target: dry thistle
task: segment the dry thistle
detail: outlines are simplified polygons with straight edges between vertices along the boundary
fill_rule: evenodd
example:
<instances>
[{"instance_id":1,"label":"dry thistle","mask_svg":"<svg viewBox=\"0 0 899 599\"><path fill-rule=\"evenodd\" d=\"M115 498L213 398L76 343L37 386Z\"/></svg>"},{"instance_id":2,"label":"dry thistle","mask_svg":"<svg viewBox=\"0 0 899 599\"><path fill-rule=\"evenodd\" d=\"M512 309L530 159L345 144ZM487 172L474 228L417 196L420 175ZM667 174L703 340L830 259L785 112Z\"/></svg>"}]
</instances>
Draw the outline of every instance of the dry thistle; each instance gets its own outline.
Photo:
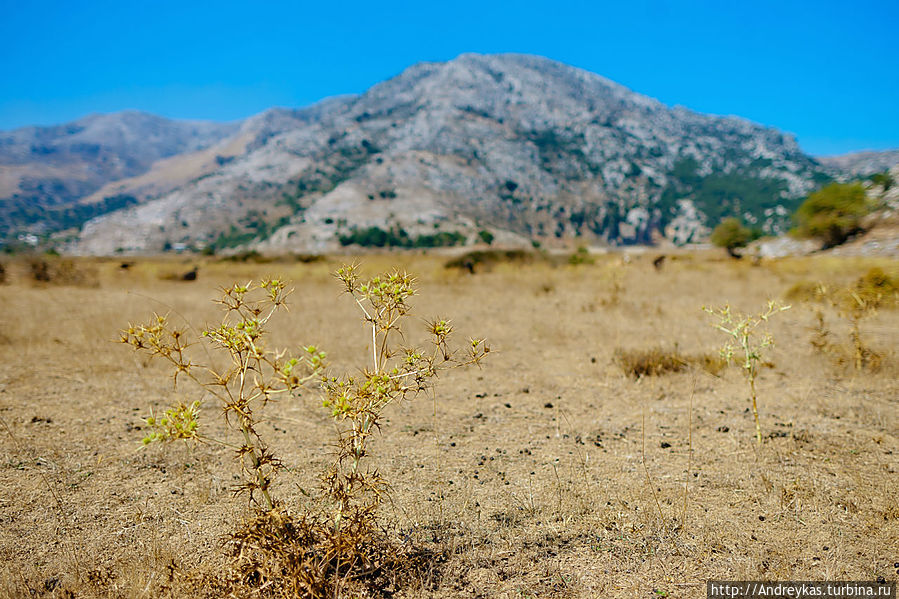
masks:
<instances>
[{"instance_id":1,"label":"dry thistle","mask_svg":"<svg viewBox=\"0 0 899 599\"><path fill-rule=\"evenodd\" d=\"M606 286L607 296L600 299L600 304L604 306L618 306L625 291L624 282L624 277L625 273L623 267L615 264L609 264L602 275L602 279Z\"/></svg>"},{"instance_id":2,"label":"dry thistle","mask_svg":"<svg viewBox=\"0 0 899 599\"><path fill-rule=\"evenodd\" d=\"M386 485L376 472L363 471L360 464L367 453L369 439L373 431L380 429L383 410L393 403L411 399L431 389L437 374L442 370L480 363L490 350L483 339L471 339L464 350L451 348L449 342L454 329L448 320L436 319L427 324L431 338L427 348L415 348L404 345L401 323L411 310L407 300L415 294L414 279L406 273L386 273L365 281L361 279L356 264L339 268L336 274L361 311L370 330L371 350L370 365L357 376L328 377L324 379L325 398L322 404L329 409L340 431L337 457L325 480L326 491L336 505L333 526L338 530L346 518L367 521L373 517Z\"/></svg>"},{"instance_id":3,"label":"dry thistle","mask_svg":"<svg viewBox=\"0 0 899 599\"><path fill-rule=\"evenodd\" d=\"M728 304L718 309L703 307L704 311L717 318L717 322L713 323L713 327L725 333L729 337L721 349L721 355L728 363L735 362L740 366L750 386L753 414L755 422L757 445L761 444L761 430L757 405L757 396L755 383L762 361L763 352L774 343L773 336L767 332L759 338L757 330L763 323L767 323L770 317L777 313L790 309L790 306L781 306L772 300L768 302L766 310L755 315L733 312Z\"/></svg>"},{"instance_id":4,"label":"dry thistle","mask_svg":"<svg viewBox=\"0 0 899 599\"><path fill-rule=\"evenodd\" d=\"M849 325L852 360L857 371L865 367L875 367L879 361L879 356L863 342L860 327L862 320L875 316L882 309L895 308L899 303L899 280L890 276L881 269L876 267L870 269L852 285L829 288L823 283L810 283L804 282L793 286L787 295L800 300L829 304ZM812 328L813 336L811 343L816 350L826 352L835 352L840 348L829 341L823 311L816 309L815 314L817 324ZM838 356L838 360L842 362L842 356Z\"/></svg>"},{"instance_id":5,"label":"dry thistle","mask_svg":"<svg viewBox=\"0 0 899 599\"><path fill-rule=\"evenodd\" d=\"M370 330L371 351L369 364L358 375L328 376L325 372L325 353L313 346L303 347L299 358L264 346L268 322L283 305L289 292L279 279L224 288L219 303L226 312L220 325L203 330L202 339L230 358L230 366L222 369L195 361L184 331L171 326L165 316L156 316L146 325L132 325L122 333L121 342L170 362L175 382L183 375L220 401L227 424L238 434L237 442L216 441L204 435L199 422L200 401L172 406L160 416L151 415L146 421L150 431L143 444L181 440L200 442L215 441L234 448L245 479L238 489L247 492L255 512L230 538L235 558L225 586L251 586L263 596L320 597L331 584L336 597L346 583L378 585L384 570L399 563L397 548L382 534L375 517L388 483L376 472L363 467L373 433L381 428L383 411L392 404L411 399L432 389L439 371L479 363L491 351L484 340L472 339L462 348L451 347L453 327L447 319L435 319L427 324L431 339L424 349L404 345L401 323L411 310L407 300L415 294L413 277L396 271L363 281L355 264L339 269L335 274L358 305ZM295 395L312 380L318 381L324 394L323 404L336 423L337 435L335 462L321 476L322 492L304 513L294 517L271 495L270 487L282 464L256 431L260 411L270 401Z\"/></svg>"},{"instance_id":6,"label":"dry thistle","mask_svg":"<svg viewBox=\"0 0 899 599\"><path fill-rule=\"evenodd\" d=\"M281 463L271 453L257 432L258 412L267 402L296 393L305 384L320 377L326 355L313 346L305 347L300 358L265 349L266 327L276 312L283 307L290 292L282 280L272 279L258 283L236 284L224 289L218 302L225 312L221 324L202 331L202 337L215 352L227 354L231 364L223 369L195 361L191 356L194 343L187 343L185 330L172 326L166 316L156 315L148 324L131 326L122 332L121 341L140 351L146 351L171 363L175 385L180 377L186 377L219 401L227 422L238 434L237 443L209 438L202 433L199 417L201 401L171 406L160 418L152 415L145 420L151 432L142 440L144 444L182 440L219 443L235 448L245 480L237 490L248 492L251 504L271 511L277 505L269 490Z\"/></svg>"},{"instance_id":7,"label":"dry thistle","mask_svg":"<svg viewBox=\"0 0 899 599\"><path fill-rule=\"evenodd\" d=\"M830 303L837 311L850 325L850 340L852 345L855 369L861 371L866 364L877 358L876 354L863 343L860 326L862 320L875 316L883 303L884 295L875 288L865 287L858 283L856 286L839 289L829 296Z\"/></svg>"}]
</instances>

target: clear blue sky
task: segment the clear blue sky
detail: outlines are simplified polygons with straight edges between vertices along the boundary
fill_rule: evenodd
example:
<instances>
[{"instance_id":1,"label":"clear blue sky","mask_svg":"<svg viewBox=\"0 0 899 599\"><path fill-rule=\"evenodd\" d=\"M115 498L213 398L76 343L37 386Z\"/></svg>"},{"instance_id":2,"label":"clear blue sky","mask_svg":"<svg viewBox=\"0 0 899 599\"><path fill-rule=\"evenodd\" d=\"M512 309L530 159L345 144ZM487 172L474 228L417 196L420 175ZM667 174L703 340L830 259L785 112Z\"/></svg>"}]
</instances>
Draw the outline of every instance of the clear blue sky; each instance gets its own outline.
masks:
<instances>
[{"instance_id":1,"label":"clear blue sky","mask_svg":"<svg viewBox=\"0 0 899 599\"><path fill-rule=\"evenodd\" d=\"M816 154L899 147L899 2L895 0L798 1L742 0L655 0L504 2L457 0L453 2L285 2L272 0L203 2L156 0L74 1L0 0L0 129L69 121L88 113L140 109L175 118L240 119L272 106L302 106L331 95L359 92L421 60L448 60L464 52L517 52L541 55L594 71L670 105L680 104L701 112L737 115L796 134L804 150Z\"/></svg>"}]
</instances>

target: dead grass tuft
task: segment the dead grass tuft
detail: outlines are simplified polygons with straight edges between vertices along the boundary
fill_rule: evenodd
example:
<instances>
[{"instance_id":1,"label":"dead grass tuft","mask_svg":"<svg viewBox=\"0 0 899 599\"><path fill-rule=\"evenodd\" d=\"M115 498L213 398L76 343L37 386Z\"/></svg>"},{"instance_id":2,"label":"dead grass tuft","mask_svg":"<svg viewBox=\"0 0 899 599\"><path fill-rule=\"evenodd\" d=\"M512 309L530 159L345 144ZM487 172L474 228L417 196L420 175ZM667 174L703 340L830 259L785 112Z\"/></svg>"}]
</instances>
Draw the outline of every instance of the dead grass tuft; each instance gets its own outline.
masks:
<instances>
[{"instance_id":1,"label":"dead grass tuft","mask_svg":"<svg viewBox=\"0 0 899 599\"><path fill-rule=\"evenodd\" d=\"M70 259L50 256L30 258L27 262L28 272L31 280L40 284L48 284L66 286L99 287L99 280L96 268L87 264L80 264Z\"/></svg>"},{"instance_id":2,"label":"dead grass tuft","mask_svg":"<svg viewBox=\"0 0 899 599\"><path fill-rule=\"evenodd\" d=\"M338 531L328 519L307 514L297 517L280 510L259 512L231 536L232 563L223 582L233 593L270 598L341 596L388 596L395 590L394 583L403 568L402 552L392 543L384 532L367 525L368 519L363 517L352 518Z\"/></svg>"},{"instance_id":3,"label":"dead grass tuft","mask_svg":"<svg viewBox=\"0 0 899 599\"><path fill-rule=\"evenodd\" d=\"M878 308L894 308L899 306L899 278L889 276L881 267L873 267L857 280L854 287L857 294L863 298L877 298Z\"/></svg>"},{"instance_id":4,"label":"dead grass tuft","mask_svg":"<svg viewBox=\"0 0 899 599\"><path fill-rule=\"evenodd\" d=\"M168 281L185 281L189 282L196 281L198 277L198 267L194 266L191 270L174 272L169 271L160 273L157 277L161 280Z\"/></svg>"},{"instance_id":5,"label":"dead grass tuft","mask_svg":"<svg viewBox=\"0 0 899 599\"><path fill-rule=\"evenodd\" d=\"M523 250L480 250L466 253L445 263L445 268L452 269L466 270L473 274L478 271L491 269L496 265L505 263L522 265L531 264L541 258L537 253Z\"/></svg>"},{"instance_id":6,"label":"dead grass tuft","mask_svg":"<svg viewBox=\"0 0 899 599\"><path fill-rule=\"evenodd\" d=\"M727 365L725 360L718 355L712 354L701 354L685 355L674 349L667 349L660 347L646 349L625 349L619 348L615 351L614 360L625 374L637 378L648 376L657 376L684 371L694 367L699 368L715 376L719 375Z\"/></svg>"},{"instance_id":7,"label":"dead grass tuft","mask_svg":"<svg viewBox=\"0 0 899 599\"><path fill-rule=\"evenodd\" d=\"M826 288L819 282L815 282L803 280L796 283L789 288L784 295L784 299L790 302L801 302L810 303L819 302L824 299L826 292Z\"/></svg>"},{"instance_id":8,"label":"dead grass tuft","mask_svg":"<svg viewBox=\"0 0 899 599\"><path fill-rule=\"evenodd\" d=\"M268 264L275 263L279 264L294 263L308 264L327 261L327 257L319 254L296 254L274 255L266 255L254 250L234 254L220 258L218 261L224 263L237 263Z\"/></svg>"}]
</instances>

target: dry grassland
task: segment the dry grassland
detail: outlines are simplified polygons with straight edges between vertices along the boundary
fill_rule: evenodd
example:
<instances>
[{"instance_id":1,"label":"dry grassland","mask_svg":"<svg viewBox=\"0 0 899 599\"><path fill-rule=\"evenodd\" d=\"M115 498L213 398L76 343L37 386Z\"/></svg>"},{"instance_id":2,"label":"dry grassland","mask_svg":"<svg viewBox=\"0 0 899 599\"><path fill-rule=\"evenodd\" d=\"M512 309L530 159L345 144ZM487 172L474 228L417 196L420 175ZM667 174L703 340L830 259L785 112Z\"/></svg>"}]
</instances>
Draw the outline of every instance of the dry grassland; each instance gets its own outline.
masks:
<instances>
[{"instance_id":1,"label":"dry grassland","mask_svg":"<svg viewBox=\"0 0 899 599\"><path fill-rule=\"evenodd\" d=\"M801 281L852 282L875 264L898 276L897 262L827 257L748 264L711 254L672 255L657 271L650 256L600 256L593 265L499 264L474 274L443 268L444 257L374 255L360 260L368 274L396 265L418 275L420 295L413 299L417 315L451 317L460 337L487 336L493 349L482 369L457 370L441 376L437 397L391 407L370 459L393 487L381 514L398 546L432 556L400 587L396 597L704 597L706 579L896 579L899 556L899 374L897 310L884 310L862 322L864 338L880 358L876 371L856 372L849 361L815 351L809 342L816 319L811 308L799 303L770 322L776 345L757 383L764 444L757 450L748 389L738 368L688 367L638 379L623 373L617 353L661 348L692 356L716 356L723 339L700 306L730 304L742 310L757 310ZM24 263L10 262L0 293L0 596L77 597L203 596L203 589L178 587L178 573L223 569L222 540L244 516L248 505L232 496L235 473L232 450L216 445L140 447L144 417L178 397L198 399L190 386L173 392L169 370L115 342L122 327L158 312L199 325L217 321L216 287L273 273L293 281L290 312L276 319L271 346L292 348L312 343L327 350L335 372L360 368L370 354L370 336L332 275L341 258L311 263L201 263L197 281L163 280L193 265L177 260L139 260L127 270L114 260L76 262L86 275L71 285L33 282ZM333 425L315 392L268 407L262 430L291 471L280 478L277 493L299 512L328 462ZM825 307L833 343L849 345L848 325ZM204 426L221 437L229 434L212 403L203 410ZM425 338L423 325L409 337Z\"/></svg>"}]
</instances>

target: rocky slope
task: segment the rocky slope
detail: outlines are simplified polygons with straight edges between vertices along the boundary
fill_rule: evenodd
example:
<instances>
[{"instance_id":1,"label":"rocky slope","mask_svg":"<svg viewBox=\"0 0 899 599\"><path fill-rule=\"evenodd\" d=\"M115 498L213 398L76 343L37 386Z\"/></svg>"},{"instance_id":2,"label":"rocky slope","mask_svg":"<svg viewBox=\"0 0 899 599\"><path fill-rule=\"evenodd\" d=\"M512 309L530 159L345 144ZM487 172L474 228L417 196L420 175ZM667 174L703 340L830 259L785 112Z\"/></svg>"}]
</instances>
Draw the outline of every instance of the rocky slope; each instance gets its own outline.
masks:
<instances>
[{"instance_id":1,"label":"rocky slope","mask_svg":"<svg viewBox=\"0 0 899 599\"><path fill-rule=\"evenodd\" d=\"M89 210L75 208L74 204L109 182L145 173L160 159L195 151L213 144L235 132L238 125L206 122L175 121L140 112L122 112L108 115L92 115L65 125L46 127L28 127L0 133L0 234L16 226L38 230L66 226L66 218L75 221L78 213L89 214ZM107 208L131 201L122 197L109 199Z\"/></svg>"},{"instance_id":2,"label":"rocky slope","mask_svg":"<svg viewBox=\"0 0 899 599\"><path fill-rule=\"evenodd\" d=\"M818 158L820 163L846 175L853 176L866 176L887 171L899 164L899 149L894 150L860 152L837 156L822 157Z\"/></svg>"},{"instance_id":3,"label":"rocky slope","mask_svg":"<svg viewBox=\"0 0 899 599\"><path fill-rule=\"evenodd\" d=\"M217 143L155 165L140 176L111 185L88 199L95 205L128 192L140 202L89 220L68 250L85 253L144 252L176 247L252 248L275 251L327 251L353 241L370 242L372 226L392 240L428 245L474 239L485 229L504 242L552 241L576 236L618 244L647 242L661 234L680 244L700 237L723 216L736 214L772 234L784 229L789 213L809 190L826 178L826 169L801 151L792 136L734 117L705 116L680 107L671 108L592 73L532 55L464 55L446 63L421 63L355 97L336 98L303 110L276 110L254 117Z\"/></svg>"}]
</instances>

